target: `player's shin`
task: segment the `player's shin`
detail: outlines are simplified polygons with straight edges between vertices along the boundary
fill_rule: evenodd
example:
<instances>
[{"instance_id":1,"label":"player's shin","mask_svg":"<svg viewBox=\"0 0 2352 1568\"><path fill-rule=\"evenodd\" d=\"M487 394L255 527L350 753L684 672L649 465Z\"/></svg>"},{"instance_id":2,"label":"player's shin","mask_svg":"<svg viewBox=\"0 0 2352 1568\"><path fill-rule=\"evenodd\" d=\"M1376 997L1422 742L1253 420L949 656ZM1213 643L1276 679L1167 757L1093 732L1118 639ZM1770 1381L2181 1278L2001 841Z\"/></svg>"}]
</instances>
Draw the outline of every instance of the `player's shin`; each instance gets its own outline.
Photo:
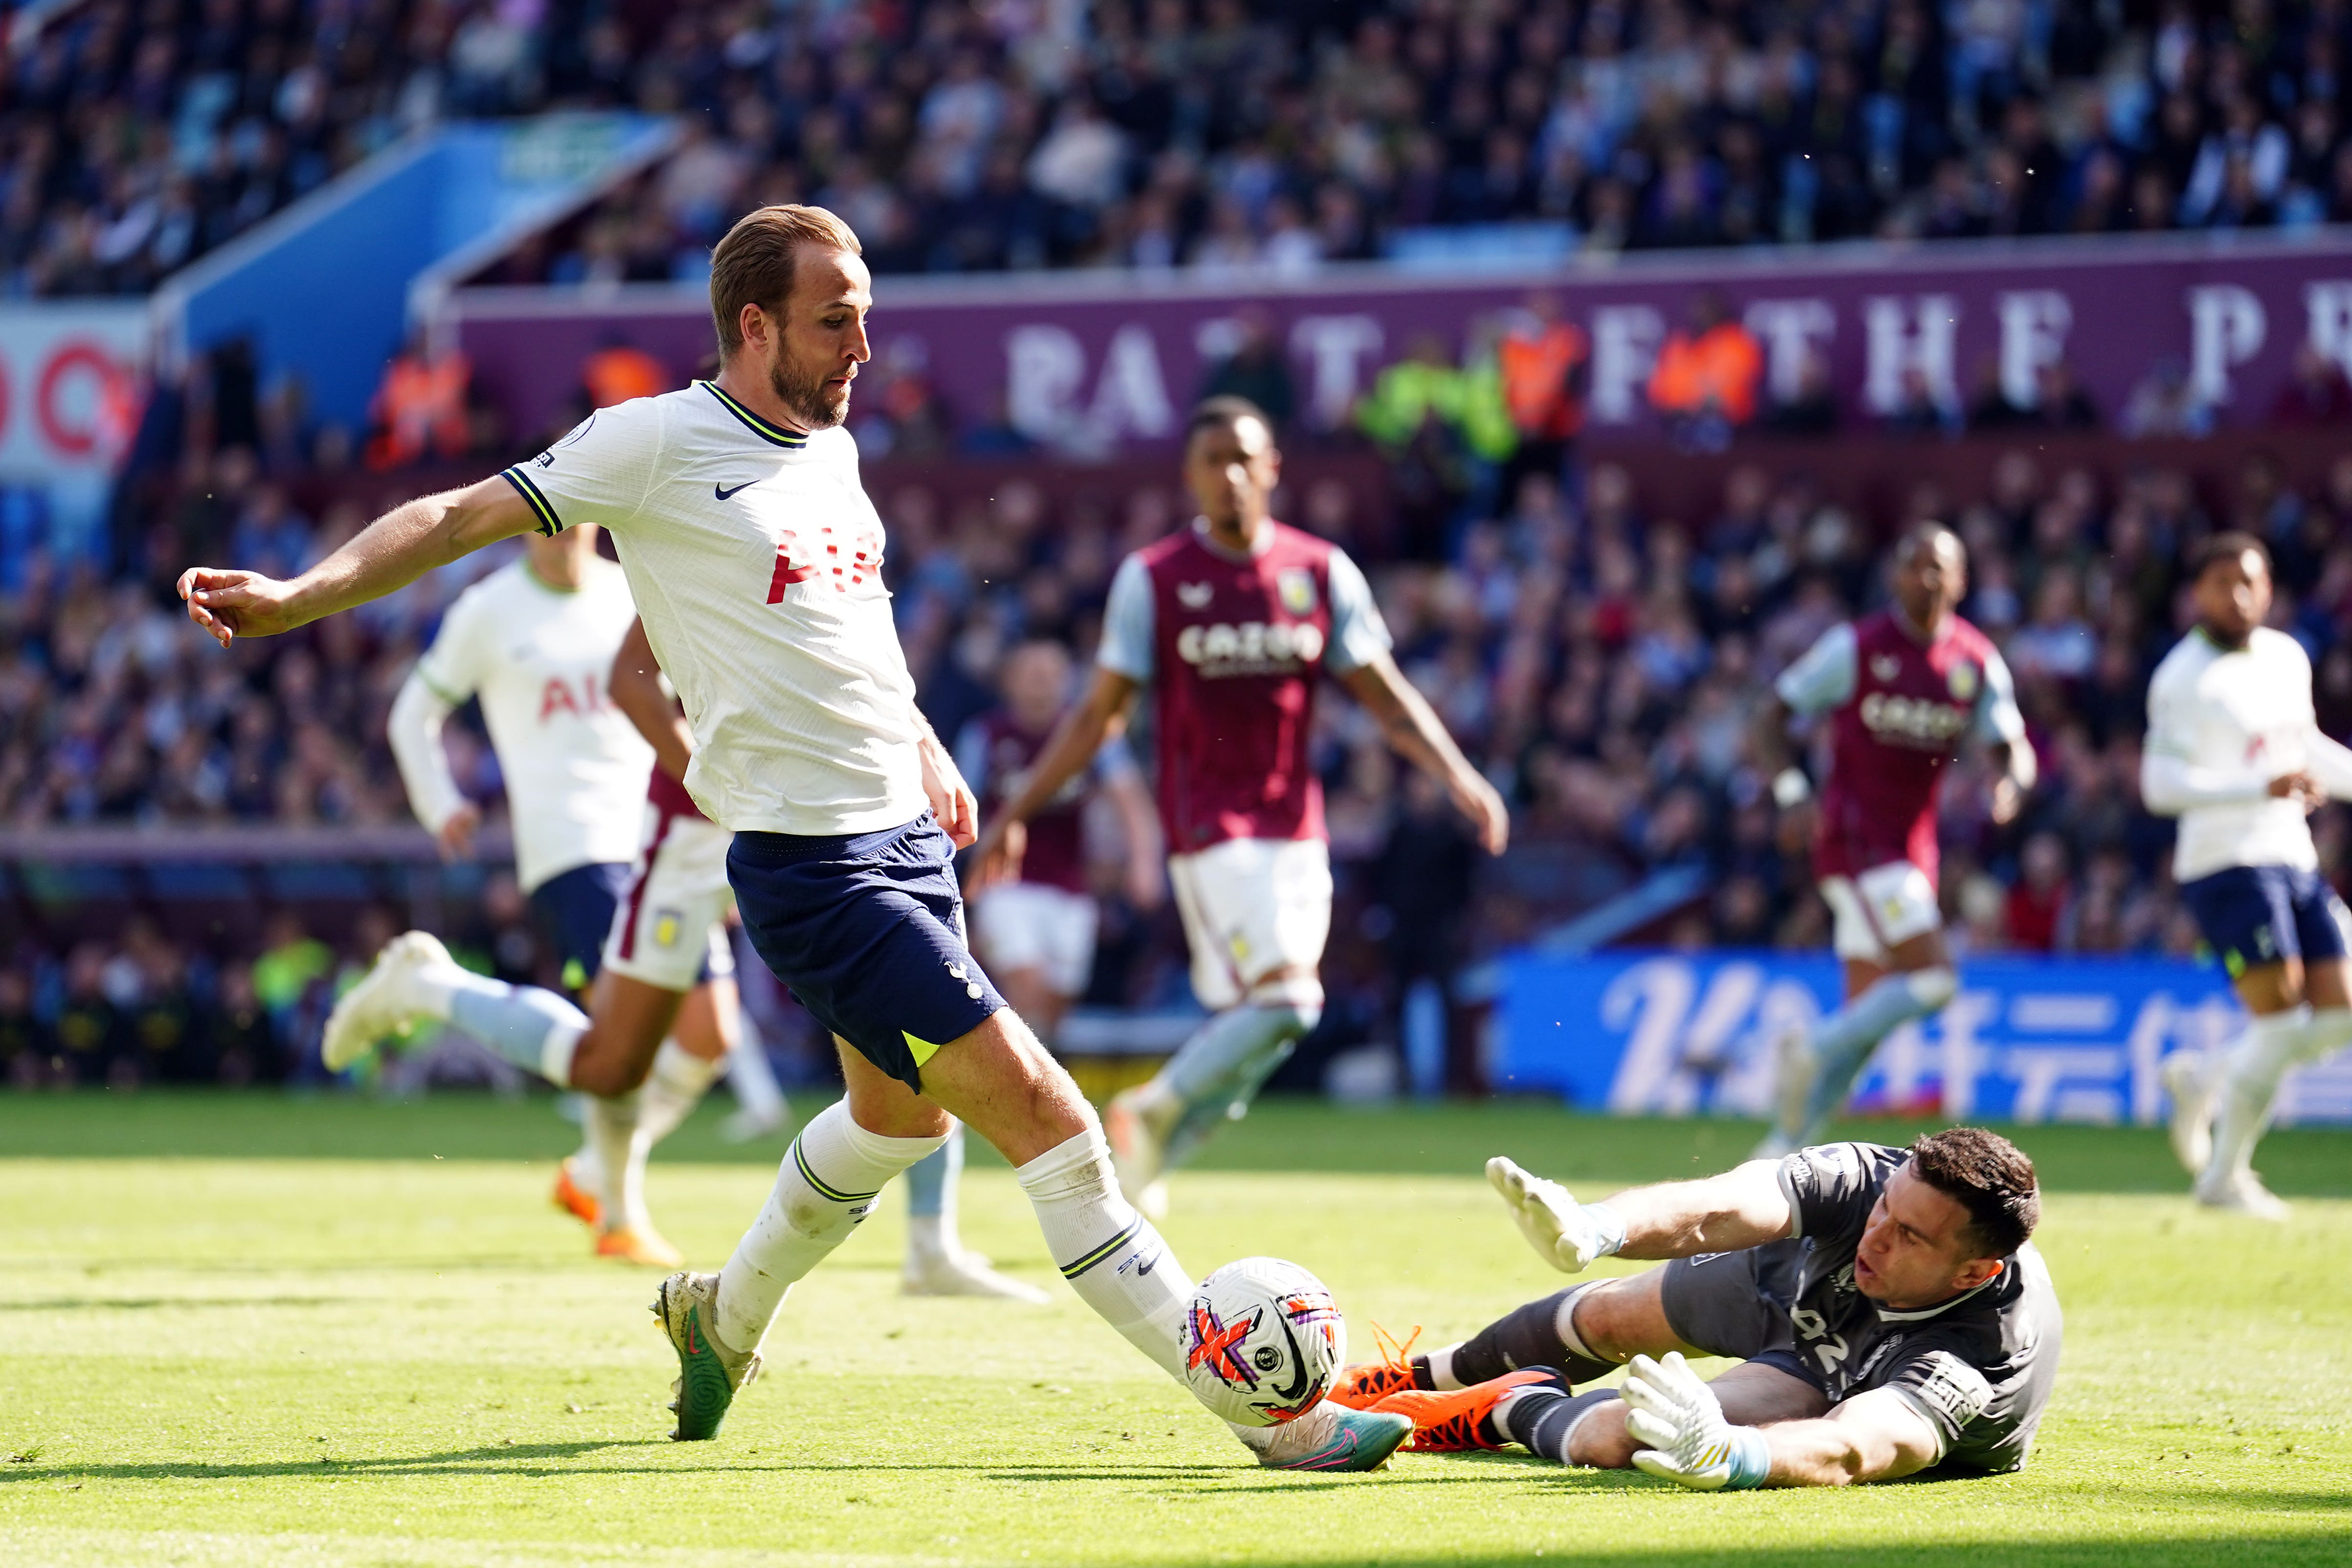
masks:
<instances>
[{"instance_id":1,"label":"player's shin","mask_svg":"<svg viewBox=\"0 0 2352 1568\"><path fill-rule=\"evenodd\" d=\"M1182 1382L1181 1323L1186 1295L1192 1282L1150 1222L1133 1209L1113 1177L1109 1152L1100 1131L1091 1127L1017 1168L1016 1178L1031 1200L1052 1257L1066 1280L1087 1304L1168 1374Z\"/></svg>"},{"instance_id":2,"label":"player's shin","mask_svg":"<svg viewBox=\"0 0 2352 1568\"><path fill-rule=\"evenodd\" d=\"M449 966L412 981L428 1013L453 1025L514 1066L536 1074L560 1088L569 1088L572 1053L590 1025L587 1016L566 998L538 987L511 985Z\"/></svg>"},{"instance_id":3,"label":"player's shin","mask_svg":"<svg viewBox=\"0 0 2352 1568\"><path fill-rule=\"evenodd\" d=\"M639 1229L646 1223L643 1194L642 1130L642 1090L621 1096L587 1098L583 1121L589 1144L594 1153L593 1169L602 1179L596 1193L601 1204L599 1226L605 1231Z\"/></svg>"},{"instance_id":4,"label":"player's shin","mask_svg":"<svg viewBox=\"0 0 2352 1568\"><path fill-rule=\"evenodd\" d=\"M1578 1462L1571 1458L1571 1446L1579 1426L1598 1408L1621 1399L1615 1389L1595 1389L1570 1395L1547 1386L1538 1385L1510 1392L1496 1405L1492 1417L1500 1436L1517 1442L1537 1455L1564 1465Z\"/></svg>"},{"instance_id":5,"label":"player's shin","mask_svg":"<svg viewBox=\"0 0 2352 1568\"><path fill-rule=\"evenodd\" d=\"M2253 1018L2225 1064L2217 1095L2212 1152L2198 1184L2200 1192L2218 1192L2250 1165L2252 1150L2262 1134L2280 1083L2287 1069L2304 1054L2313 1016L2307 1008L2294 1008Z\"/></svg>"},{"instance_id":6,"label":"player's shin","mask_svg":"<svg viewBox=\"0 0 2352 1568\"><path fill-rule=\"evenodd\" d=\"M788 1151L767 1202L725 1265L719 1279L714 1328L722 1342L739 1352L756 1348L793 1284L811 1271L869 1214L877 1194L889 1180L940 1147L943 1138L890 1138L860 1128L843 1100L825 1109L804 1126Z\"/></svg>"},{"instance_id":7,"label":"player's shin","mask_svg":"<svg viewBox=\"0 0 2352 1568\"><path fill-rule=\"evenodd\" d=\"M1574 1330L1573 1315L1576 1300L1590 1285L1579 1285L1517 1309L1465 1342L1428 1354L1426 1361L1432 1387L1439 1390L1465 1388L1528 1367L1546 1366L1559 1369L1572 1384L1592 1382L1616 1370L1616 1364L1591 1354Z\"/></svg>"},{"instance_id":8,"label":"player's shin","mask_svg":"<svg viewBox=\"0 0 2352 1568\"><path fill-rule=\"evenodd\" d=\"M1879 1042L1903 1024L1942 1009L1958 992L1958 977L1949 967L1887 973L1813 1029L1809 1042L1816 1070L1811 1090L1803 1102L1801 1124L1780 1128L1791 1142L1801 1145L1816 1141L1843 1104Z\"/></svg>"},{"instance_id":9,"label":"player's shin","mask_svg":"<svg viewBox=\"0 0 2352 1568\"><path fill-rule=\"evenodd\" d=\"M952 1125L942 1146L908 1169L906 1175L908 1207L908 1245L913 1253L929 1258L945 1257L961 1250L956 1221L956 1194L963 1162L963 1129L960 1122Z\"/></svg>"},{"instance_id":10,"label":"player's shin","mask_svg":"<svg viewBox=\"0 0 2352 1568\"><path fill-rule=\"evenodd\" d=\"M1245 1108L1265 1082L1319 1020L1319 1002L1298 1000L1254 1001L1219 1015L1189 1038L1160 1071L1157 1082L1179 1108L1167 1137L1167 1164L1180 1165L1240 1108Z\"/></svg>"},{"instance_id":11,"label":"player's shin","mask_svg":"<svg viewBox=\"0 0 2352 1568\"><path fill-rule=\"evenodd\" d=\"M693 1111L726 1066L725 1058L709 1061L692 1053L673 1039L665 1039L656 1052L642 1090L641 1123L649 1146L666 1138Z\"/></svg>"}]
</instances>

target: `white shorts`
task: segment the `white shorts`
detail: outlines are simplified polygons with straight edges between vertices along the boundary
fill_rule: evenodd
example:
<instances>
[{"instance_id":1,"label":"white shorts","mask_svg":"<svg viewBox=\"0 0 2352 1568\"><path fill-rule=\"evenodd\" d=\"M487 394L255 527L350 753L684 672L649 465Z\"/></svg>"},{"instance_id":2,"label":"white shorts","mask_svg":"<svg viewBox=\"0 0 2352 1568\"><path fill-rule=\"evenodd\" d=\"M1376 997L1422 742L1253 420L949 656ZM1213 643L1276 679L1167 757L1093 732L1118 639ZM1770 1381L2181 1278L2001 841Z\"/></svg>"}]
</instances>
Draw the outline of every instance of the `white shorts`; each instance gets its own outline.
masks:
<instances>
[{"instance_id":1,"label":"white shorts","mask_svg":"<svg viewBox=\"0 0 2352 1568\"><path fill-rule=\"evenodd\" d=\"M604 949L603 968L662 989L682 993L691 990L706 976L731 975L735 969L723 922L732 900L726 863L732 835L699 816L668 814L647 803L644 840Z\"/></svg>"},{"instance_id":2,"label":"white shorts","mask_svg":"<svg viewBox=\"0 0 2352 1568\"><path fill-rule=\"evenodd\" d=\"M1092 972L1099 913L1093 897L1052 886L1017 881L990 887L971 904L971 921L982 963L1000 978L1009 972L1024 969L1041 971L1052 990L1065 997L1077 997L1087 990Z\"/></svg>"},{"instance_id":3,"label":"white shorts","mask_svg":"<svg viewBox=\"0 0 2352 1568\"><path fill-rule=\"evenodd\" d=\"M1935 887L1923 869L1906 861L1895 861L1871 868L1855 878L1824 877L1818 887L1833 918L1833 948L1838 957L1885 964L1898 944L1940 928L1941 918Z\"/></svg>"},{"instance_id":4,"label":"white shorts","mask_svg":"<svg viewBox=\"0 0 2352 1568\"><path fill-rule=\"evenodd\" d=\"M1297 979L1275 984L1260 994L1259 984L1277 970L1295 968L1316 973L1329 932L1333 888L1328 845L1321 840L1234 839L1198 852L1171 857L1168 868L1192 953L1193 988L1202 1005L1217 1012L1244 1001L1286 1001L1318 1006L1323 997L1319 980Z\"/></svg>"}]
</instances>

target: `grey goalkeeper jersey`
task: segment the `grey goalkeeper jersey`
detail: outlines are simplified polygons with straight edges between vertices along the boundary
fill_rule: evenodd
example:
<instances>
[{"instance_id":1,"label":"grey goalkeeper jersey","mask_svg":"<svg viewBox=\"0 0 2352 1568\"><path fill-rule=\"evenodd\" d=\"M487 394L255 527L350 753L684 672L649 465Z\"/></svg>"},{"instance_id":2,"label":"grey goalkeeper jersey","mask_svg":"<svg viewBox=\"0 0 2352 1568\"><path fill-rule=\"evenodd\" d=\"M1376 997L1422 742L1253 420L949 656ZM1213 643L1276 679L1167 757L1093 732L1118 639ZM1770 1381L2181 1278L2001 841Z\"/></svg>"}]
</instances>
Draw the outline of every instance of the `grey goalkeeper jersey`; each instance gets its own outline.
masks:
<instances>
[{"instance_id":1,"label":"grey goalkeeper jersey","mask_svg":"<svg viewBox=\"0 0 2352 1568\"><path fill-rule=\"evenodd\" d=\"M1815 1384L1833 1405L1874 1388L1893 1388L1935 1426L1945 1447L1937 1472L1977 1473L2012 1470L2023 1465L2055 1382L2063 1321L2047 1267L2030 1241L2004 1261L2000 1273L1979 1288L1937 1306L1905 1312L1881 1308L1861 1295L1854 1283L1854 1255L1865 1226L1889 1178L1910 1158L1905 1150L1870 1143L1835 1143L1803 1149L1784 1159L1779 1176L1795 1215L1793 1240L1767 1245L1783 1253L1790 1340L1756 1358Z\"/></svg>"}]
</instances>

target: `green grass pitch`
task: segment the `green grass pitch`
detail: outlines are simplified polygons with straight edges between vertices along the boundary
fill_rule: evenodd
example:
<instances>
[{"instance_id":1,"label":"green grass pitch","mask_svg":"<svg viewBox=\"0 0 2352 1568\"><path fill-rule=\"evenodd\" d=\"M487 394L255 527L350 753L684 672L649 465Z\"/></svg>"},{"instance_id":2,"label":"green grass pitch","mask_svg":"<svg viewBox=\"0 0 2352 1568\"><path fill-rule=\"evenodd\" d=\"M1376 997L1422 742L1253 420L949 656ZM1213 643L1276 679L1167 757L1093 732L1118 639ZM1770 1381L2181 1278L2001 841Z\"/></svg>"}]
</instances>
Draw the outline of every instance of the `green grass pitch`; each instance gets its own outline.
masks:
<instances>
[{"instance_id":1,"label":"green grass pitch","mask_svg":"<svg viewBox=\"0 0 2352 1568\"><path fill-rule=\"evenodd\" d=\"M1268 1474L1057 1286L1052 1306L903 1300L895 1290L903 1209L896 1195L785 1307L766 1369L714 1444L672 1445L664 1404L674 1363L646 1310L655 1279L588 1257L584 1232L546 1205L551 1160L571 1142L544 1100L0 1098L0 1562L13 1564L746 1565L1617 1563L1621 1563L2160 1564L2352 1563L2352 1135L2279 1133L2262 1162L2297 1212L2284 1228L2233 1223L2192 1210L2156 1133L2084 1129L2024 1129L2051 1193L2042 1238L2069 1315L2062 1383L2032 1467L2015 1478L1834 1492L1693 1495L1640 1476L1568 1471L1517 1457L1407 1457L1369 1478ZM1362 1112L1266 1105L1179 1182L1168 1237L1194 1272L1258 1251L1298 1259L1335 1287L1361 1353L1376 1321L1444 1343L1558 1282L1534 1264L1477 1177L1485 1155L1502 1152L1589 1191L1729 1164L1755 1132L1734 1123L1605 1122L1537 1106ZM760 1202L782 1142L730 1151L705 1113L656 1159L650 1196L668 1232L701 1267L716 1267ZM963 1187L966 1235L1013 1273L1047 1284L1053 1272L1008 1172L977 1161Z\"/></svg>"}]
</instances>

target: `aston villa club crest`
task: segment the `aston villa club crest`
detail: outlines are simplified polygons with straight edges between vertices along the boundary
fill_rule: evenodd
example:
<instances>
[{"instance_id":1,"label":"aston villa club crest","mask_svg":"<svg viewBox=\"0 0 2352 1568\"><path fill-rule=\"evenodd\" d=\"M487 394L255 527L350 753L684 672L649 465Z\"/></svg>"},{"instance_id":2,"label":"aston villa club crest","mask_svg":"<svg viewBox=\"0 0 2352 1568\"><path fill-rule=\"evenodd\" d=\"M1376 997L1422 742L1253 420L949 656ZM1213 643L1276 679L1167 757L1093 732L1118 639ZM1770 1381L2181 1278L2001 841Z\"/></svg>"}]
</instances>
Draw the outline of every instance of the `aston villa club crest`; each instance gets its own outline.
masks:
<instances>
[{"instance_id":1,"label":"aston villa club crest","mask_svg":"<svg viewBox=\"0 0 2352 1568\"><path fill-rule=\"evenodd\" d=\"M1947 674L1948 689L1955 701L1965 703L1973 701L1979 687L1980 676L1977 665L1962 660L1953 665Z\"/></svg>"},{"instance_id":2,"label":"aston villa club crest","mask_svg":"<svg viewBox=\"0 0 2352 1568\"><path fill-rule=\"evenodd\" d=\"M1299 568L1286 568L1277 572L1276 584L1278 596L1283 606L1293 615L1303 616L1313 614L1317 606L1317 590L1313 575L1309 571Z\"/></svg>"}]
</instances>

